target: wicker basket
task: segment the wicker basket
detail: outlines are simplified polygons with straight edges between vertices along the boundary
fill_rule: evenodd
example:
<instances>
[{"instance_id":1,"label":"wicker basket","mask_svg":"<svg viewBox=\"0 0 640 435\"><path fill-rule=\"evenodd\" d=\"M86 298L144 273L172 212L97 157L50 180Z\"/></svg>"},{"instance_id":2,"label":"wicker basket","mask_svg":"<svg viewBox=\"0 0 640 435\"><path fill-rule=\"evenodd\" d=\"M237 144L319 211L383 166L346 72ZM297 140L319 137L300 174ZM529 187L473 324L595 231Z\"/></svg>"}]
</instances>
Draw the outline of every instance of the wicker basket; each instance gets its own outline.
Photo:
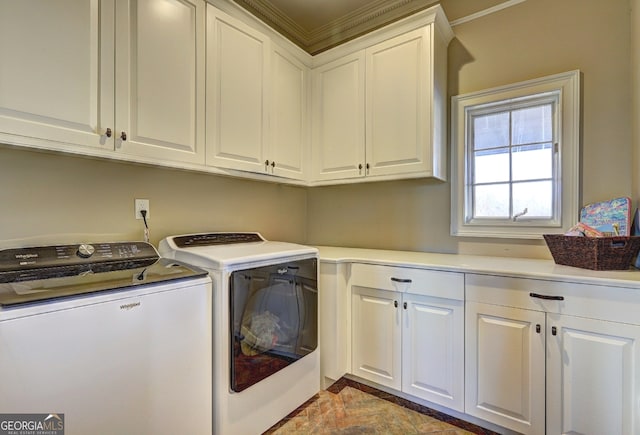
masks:
<instances>
[{"instance_id":1,"label":"wicker basket","mask_svg":"<svg viewBox=\"0 0 640 435\"><path fill-rule=\"evenodd\" d=\"M597 238L574 236L555 235L545 234L544 238L556 264L564 265L595 270L627 270L633 263L640 249L640 237L605 237Z\"/></svg>"}]
</instances>

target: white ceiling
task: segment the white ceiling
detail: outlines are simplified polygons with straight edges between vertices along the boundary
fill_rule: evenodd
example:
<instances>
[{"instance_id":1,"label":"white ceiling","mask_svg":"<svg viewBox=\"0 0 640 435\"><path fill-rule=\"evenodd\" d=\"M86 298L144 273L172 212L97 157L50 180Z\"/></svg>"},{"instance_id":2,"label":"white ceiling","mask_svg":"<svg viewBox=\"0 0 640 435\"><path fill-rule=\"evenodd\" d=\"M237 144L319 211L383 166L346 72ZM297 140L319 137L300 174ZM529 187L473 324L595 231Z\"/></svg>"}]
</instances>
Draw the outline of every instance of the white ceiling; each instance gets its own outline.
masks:
<instances>
[{"instance_id":1,"label":"white ceiling","mask_svg":"<svg viewBox=\"0 0 640 435\"><path fill-rule=\"evenodd\" d=\"M381 26L405 17L439 2L439 0L233 0L309 53L315 54L359 36Z\"/></svg>"}]
</instances>

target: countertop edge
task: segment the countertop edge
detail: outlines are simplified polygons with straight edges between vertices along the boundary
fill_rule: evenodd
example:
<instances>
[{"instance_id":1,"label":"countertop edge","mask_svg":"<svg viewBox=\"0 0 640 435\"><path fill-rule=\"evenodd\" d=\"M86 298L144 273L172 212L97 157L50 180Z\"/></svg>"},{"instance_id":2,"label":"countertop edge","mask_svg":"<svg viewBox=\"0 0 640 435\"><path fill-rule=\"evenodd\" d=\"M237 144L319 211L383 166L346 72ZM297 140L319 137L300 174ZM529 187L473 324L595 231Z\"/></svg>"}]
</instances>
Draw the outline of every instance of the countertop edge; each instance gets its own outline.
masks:
<instances>
[{"instance_id":1,"label":"countertop edge","mask_svg":"<svg viewBox=\"0 0 640 435\"><path fill-rule=\"evenodd\" d=\"M640 270L632 269L625 271L597 271L566 266L558 265L551 260L501 257L457 254L448 254L408 251L402 251L356 248L347 248L327 246L314 246L319 250L321 262L337 264L355 262L427 269L434 270L535 279L581 284L602 285L636 289L640 289Z\"/></svg>"}]
</instances>

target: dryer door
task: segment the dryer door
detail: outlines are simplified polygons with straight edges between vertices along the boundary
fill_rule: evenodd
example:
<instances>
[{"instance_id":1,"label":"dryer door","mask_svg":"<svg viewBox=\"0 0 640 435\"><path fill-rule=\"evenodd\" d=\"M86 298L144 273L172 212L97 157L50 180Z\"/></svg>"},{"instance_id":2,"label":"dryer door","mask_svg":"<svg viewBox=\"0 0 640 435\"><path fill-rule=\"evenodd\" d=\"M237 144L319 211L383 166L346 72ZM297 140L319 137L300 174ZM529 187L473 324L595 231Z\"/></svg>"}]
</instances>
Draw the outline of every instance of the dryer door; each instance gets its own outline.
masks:
<instances>
[{"instance_id":1,"label":"dryer door","mask_svg":"<svg viewBox=\"0 0 640 435\"><path fill-rule=\"evenodd\" d=\"M314 258L232 272L230 279L231 359L231 390L238 392L243 390L302 358L316 349L318 338L318 325L317 306L318 302L317 273L317 260Z\"/></svg>"}]
</instances>

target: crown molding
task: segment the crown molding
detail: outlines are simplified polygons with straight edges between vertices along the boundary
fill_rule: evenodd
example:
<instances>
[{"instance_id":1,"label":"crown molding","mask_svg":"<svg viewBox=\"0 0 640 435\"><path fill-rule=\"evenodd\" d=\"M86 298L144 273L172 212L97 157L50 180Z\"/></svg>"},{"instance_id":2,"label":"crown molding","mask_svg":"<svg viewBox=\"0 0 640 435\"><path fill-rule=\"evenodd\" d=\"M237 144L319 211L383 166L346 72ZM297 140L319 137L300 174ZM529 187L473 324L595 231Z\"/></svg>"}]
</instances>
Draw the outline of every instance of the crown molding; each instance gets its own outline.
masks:
<instances>
[{"instance_id":1,"label":"crown molding","mask_svg":"<svg viewBox=\"0 0 640 435\"><path fill-rule=\"evenodd\" d=\"M313 55L331 48L395 21L403 18L439 2L439 0L375 0L364 6L321 27L310 31L303 28L267 0L233 0L238 4L285 36L308 53Z\"/></svg>"},{"instance_id":2,"label":"crown molding","mask_svg":"<svg viewBox=\"0 0 640 435\"><path fill-rule=\"evenodd\" d=\"M480 11L476 13L462 17L456 20L450 22L451 27L466 23L491 14L516 5L522 3L527 0L508 0L503 3L497 5Z\"/></svg>"}]
</instances>

